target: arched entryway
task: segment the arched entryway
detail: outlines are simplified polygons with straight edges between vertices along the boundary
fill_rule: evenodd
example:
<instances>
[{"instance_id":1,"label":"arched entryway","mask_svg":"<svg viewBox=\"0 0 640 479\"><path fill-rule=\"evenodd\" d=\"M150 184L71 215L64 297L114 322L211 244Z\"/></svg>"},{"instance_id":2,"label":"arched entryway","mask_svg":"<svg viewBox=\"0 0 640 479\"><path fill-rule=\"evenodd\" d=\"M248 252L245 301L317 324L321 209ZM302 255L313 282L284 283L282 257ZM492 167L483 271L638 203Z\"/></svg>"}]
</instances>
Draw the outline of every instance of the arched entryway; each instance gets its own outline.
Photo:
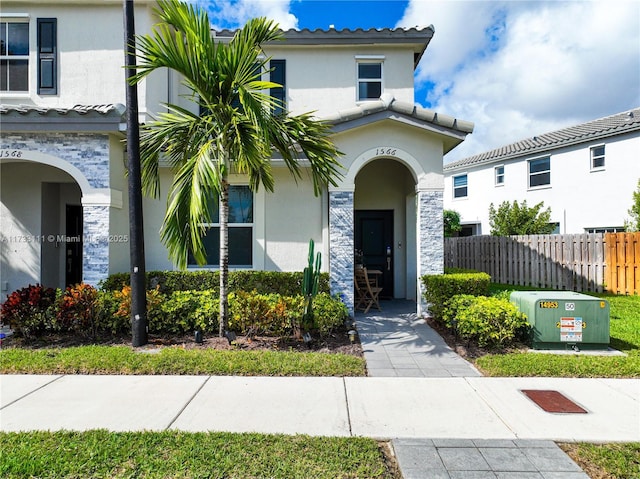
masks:
<instances>
[{"instance_id":1,"label":"arched entryway","mask_svg":"<svg viewBox=\"0 0 640 479\"><path fill-rule=\"evenodd\" d=\"M12 283L10 289L31 283L40 283L49 287L64 287L82 280L82 192L80 186L70 174L56 167L29 161L2 162L2 179L1 192L2 214L1 223L3 252L2 271L3 279Z\"/></svg>"},{"instance_id":2,"label":"arched entryway","mask_svg":"<svg viewBox=\"0 0 640 479\"><path fill-rule=\"evenodd\" d=\"M14 134L10 149L2 149L1 197L0 226L2 246L0 271L2 294L35 283L61 288L81 281L95 285L109 274L110 249L123 246L113 244L111 238L111 208L122 208L122 193L109 187L109 157L100 152L104 139L98 136L86 138L86 145L64 141L61 135L53 135L51 139L57 141L54 149L51 142L42 144L42 149L49 148L55 155L33 149L33 142ZM78 155L81 146L87 150L87 154Z\"/></svg>"},{"instance_id":3,"label":"arched entryway","mask_svg":"<svg viewBox=\"0 0 640 479\"><path fill-rule=\"evenodd\" d=\"M441 273L444 265L443 248L442 186L441 176L428 171L409 153L399 148L379 147L367 150L355 158L341 184L329 190L329 245L331 289L334 294L342 294L351 313L354 306L353 283L356 243L356 211L393 211L393 231L391 248L393 297L417 300L417 312L421 313L425 308L419 277L425 274ZM386 267L386 256L383 260L383 267ZM384 244L385 254L388 244Z\"/></svg>"},{"instance_id":4,"label":"arched entryway","mask_svg":"<svg viewBox=\"0 0 640 479\"><path fill-rule=\"evenodd\" d=\"M383 288L380 297L389 299L396 298L416 299L415 286L415 276L416 251L415 234L415 194L416 186L414 177L404 164L394 158L380 158L365 164L356 175L354 197L354 247L356 251L356 262L361 261L369 269L380 272L379 281Z\"/></svg>"}]
</instances>

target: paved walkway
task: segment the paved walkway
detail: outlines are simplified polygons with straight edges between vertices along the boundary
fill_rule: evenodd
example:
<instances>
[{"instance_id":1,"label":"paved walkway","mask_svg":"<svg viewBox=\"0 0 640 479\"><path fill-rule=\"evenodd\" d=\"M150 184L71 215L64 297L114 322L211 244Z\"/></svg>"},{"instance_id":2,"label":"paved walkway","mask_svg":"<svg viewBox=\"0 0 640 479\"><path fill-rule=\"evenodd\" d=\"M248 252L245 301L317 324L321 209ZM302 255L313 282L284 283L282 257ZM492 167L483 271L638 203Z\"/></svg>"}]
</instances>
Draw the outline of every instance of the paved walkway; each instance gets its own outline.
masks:
<instances>
[{"instance_id":1,"label":"paved walkway","mask_svg":"<svg viewBox=\"0 0 640 479\"><path fill-rule=\"evenodd\" d=\"M381 301L382 312L372 308L366 315L361 312L356 312L355 319L366 362L369 377L476 377L481 375L475 367L455 353L435 331L427 325L425 321L417 316L415 302L409 301L395 300L393 301Z\"/></svg>"}]
</instances>

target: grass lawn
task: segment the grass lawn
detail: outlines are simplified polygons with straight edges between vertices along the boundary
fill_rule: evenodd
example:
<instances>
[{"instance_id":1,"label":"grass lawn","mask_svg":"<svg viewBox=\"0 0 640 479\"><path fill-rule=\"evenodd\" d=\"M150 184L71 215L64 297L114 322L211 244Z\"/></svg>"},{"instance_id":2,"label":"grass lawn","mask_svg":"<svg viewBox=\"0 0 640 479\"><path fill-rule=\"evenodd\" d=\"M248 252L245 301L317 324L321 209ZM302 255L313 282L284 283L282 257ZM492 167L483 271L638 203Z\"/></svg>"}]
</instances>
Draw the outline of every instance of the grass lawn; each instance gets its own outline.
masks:
<instances>
[{"instance_id":1,"label":"grass lawn","mask_svg":"<svg viewBox=\"0 0 640 479\"><path fill-rule=\"evenodd\" d=\"M610 304L610 346L627 354L627 357L617 356L605 357L599 356L559 355L524 352L516 352L504 354L489 354L476 359L475 364L486 376L524 376L567 377L606 377L611 378L640 377L640 296L622 296L600 294L595 295L607 299ZM496 285L496 289L515 289L511 286Z\"/></svg>"},{"instance_id":2,"label":"grass lawn","mask_svg":"<svg viewBox=\"0 0 640 479\"><path fill-rule=\"evenodd\" d=\"M115 433L102 430L84 432L54 432L0 433L0 448L3 452L0 464L0 478L21 478L30 477L63 479L68 478L230 478L311 478L315 479L354 478L379 478L392 479L394 475L387 466L381 446L371 438L320 438L301 435L294 436L254 434L161 432Z\"/></svg>"},{"instance_id":3,"label":"grass lawn","mask_svg":"<svg viewBox=\"0 0 640 479\"><path fill-rule=\"evenodd\" d=\"M208 375L285 376L365 376L365 362L363 358L345 354L334 354L306 352L264 351L231 351L208 349L201 350L172 347L163 348L153 352L140 352L126 346L103 346L93 345L53 349L29 349L11 348L0 351L0 373L5 374L127 374L150 375L175 374Z\"/></svg>"},{"instance_id":4,"label":"grass lawn","mask_svg":"<svg viewBox=\"0 0 640 479\"><path fill-rule=\"evenodd\" d=\"M640 478L640 443L614 444L600 444L580 443L572 444L564 443L559 446L571 456L592 479L623 479Z\"/></svg>"}]
</instances>

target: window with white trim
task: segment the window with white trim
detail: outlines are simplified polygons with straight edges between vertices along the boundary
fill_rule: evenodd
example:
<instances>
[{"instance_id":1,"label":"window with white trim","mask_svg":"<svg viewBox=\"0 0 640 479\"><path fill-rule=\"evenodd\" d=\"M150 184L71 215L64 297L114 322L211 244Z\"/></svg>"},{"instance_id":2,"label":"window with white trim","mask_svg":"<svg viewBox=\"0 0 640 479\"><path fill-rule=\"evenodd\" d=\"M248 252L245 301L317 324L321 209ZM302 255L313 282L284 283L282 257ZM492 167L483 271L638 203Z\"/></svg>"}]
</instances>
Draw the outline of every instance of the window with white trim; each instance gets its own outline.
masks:
<instances>
[{"instance_id":1,"label":"window with white trim","mask_svg":"<svg viewBox=\"0 0 640 479\"><path fill-rule=\"evenodd\" d=\"M229 191L229 266L237 268L251 268L253 261L253 193L247 185L230 185ZM206 267L219 267L219 254L220 244L219 237L220 231L218 198L212 199L211 214L212 223L206 224L207 230L203 240L207 255ZM198 266L194 258L190 255L188 259L188 265L194 267Z\"/></svg>"},{"instance_id":2,"label":"window with white trim","mask_svg":"<svg viewBox=\"0 0 640 479\"><path fill-rule=\"evenodd\" d=\"M543 158L534 159L528 161L529 180L528 185L529 188L536 188L550 185L550 157L545 157Z\"/></svg>"},{"instance_id":3,"label":"window with white trim","mask_svg":"<svg viewBox=\"0 0 640 479\"><path fill-rule=\"evenodd\" d=\"M0 22L0 92L28 92L29 88L29 24L26 18L25 21L4 21Z\"/></svg>"},{"instance_id":4,"label":"window with white trim","mask_svg":"<svg viewBox=\"0 0 640 479\"><path fill-rule=\"evenodd\" d=\"M590 148L590 156L591 170L597 170L604 169L605 165L605 145L595 146Z\"/></svg>"},{"instance_id":5,"label":"window with white trim","mask_svg":"<svg viewBox=\"0 0 640 479\"><path fill-rule=\"evenodd\" d=\"M371 60L365 61L360 60L357 64L358 87L357 100L360 101L376 100L380 98L382 94L382 73L383 75L382 61Z\"/></svg>"},{"instance_id":6,"label":"window with white trim","mask_svg":"<svg viewBox=\"0 0 640 479\"><path fill-rule=\"evenodd\" d=\"M504 185L504 165L500 165L495 167L494 170L495 186L500 186Z\"/></svg>"},{"instance_id":7,"label":"window with white trim","mask_svg":"<svg viewBox=\"0 0 640 479\"><path fill-rule=\"evenodd\" d=\"M454 176L452 180L453 182L453 195L454 199L457 198L464 198L468 196L468 178L466 173L462 175Z\"/></svg>"}]
</instances>

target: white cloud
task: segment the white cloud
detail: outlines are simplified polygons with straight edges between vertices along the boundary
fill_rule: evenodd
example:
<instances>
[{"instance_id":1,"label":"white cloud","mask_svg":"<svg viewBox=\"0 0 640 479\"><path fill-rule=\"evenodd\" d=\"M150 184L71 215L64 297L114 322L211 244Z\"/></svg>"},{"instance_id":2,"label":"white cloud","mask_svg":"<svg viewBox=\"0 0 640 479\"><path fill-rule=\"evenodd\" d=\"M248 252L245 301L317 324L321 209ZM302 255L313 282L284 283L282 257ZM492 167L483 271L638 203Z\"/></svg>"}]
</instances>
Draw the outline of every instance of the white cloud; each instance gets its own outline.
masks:
<instances>
[{"instance_id":1,"label":"white cloud","mask_svg":"<svg viewBox=\"0 0 640 479\"><path fill-rule=\"evenodd\" d=\"M450 161L474 154L537 134L615 113L640 105L640 3L633 1L478 2L474 1L411 0L400 26L434 23L436 32L416 74L416 89L423 83L433 84L434 88L426 98L418 100L438 110L476 123L475 132L446 158Z\"/></svg>"},{"instance_id":2,"label":"white cloud","mask_svg":"<svg viewBox=\"0 0 640 479\"><path fill-rule=\"evenodd\" d=\"M236 28L245 24L249 19L257 17L266 17L276 21L281 29L297 28L298 22L297 18L290 12L290 6L291 0L216 0L214 3L209 0L199 0L198 3L206 7L209 12L209 16L214 28Z\"/></svg>"}]
</instances>

